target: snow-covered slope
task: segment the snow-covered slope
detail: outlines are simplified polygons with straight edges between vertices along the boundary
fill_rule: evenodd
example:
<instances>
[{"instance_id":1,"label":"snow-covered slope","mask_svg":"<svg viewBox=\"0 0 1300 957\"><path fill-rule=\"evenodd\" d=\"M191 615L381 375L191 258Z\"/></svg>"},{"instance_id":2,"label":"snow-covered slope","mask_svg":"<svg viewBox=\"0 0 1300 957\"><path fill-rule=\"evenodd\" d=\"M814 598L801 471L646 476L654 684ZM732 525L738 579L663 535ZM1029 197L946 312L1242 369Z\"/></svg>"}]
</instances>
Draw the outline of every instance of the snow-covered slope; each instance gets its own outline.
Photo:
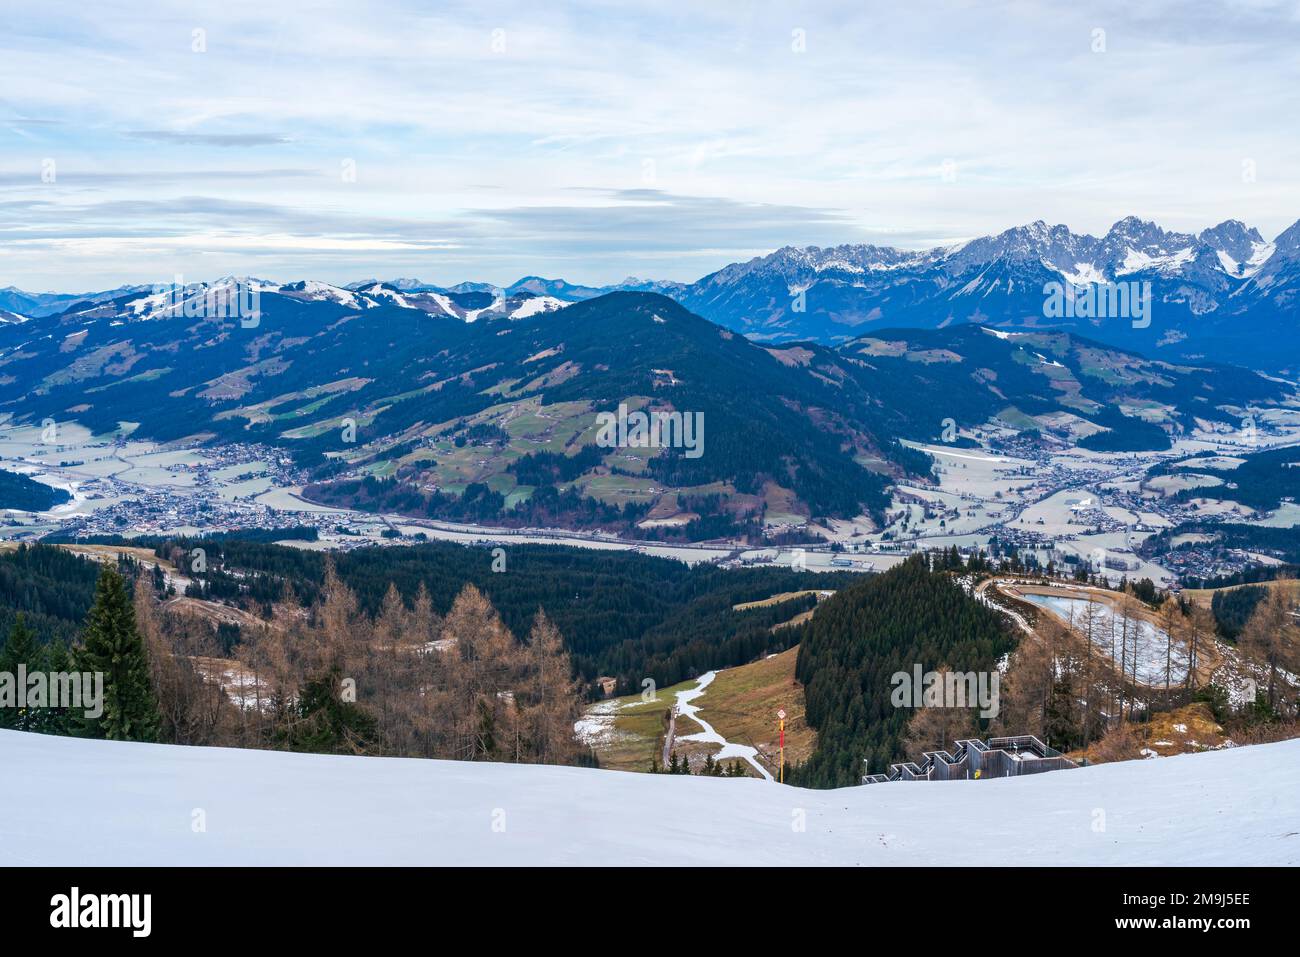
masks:
<instances>
[{"instance_id":1,"label":"snow-covered slope","mask_svg":"<svg viewBox=\"0 0 1300 957\"><path fill-rule=\"evenodd\" d=\"M1296 865L1300 858L1300 741L1002 780L878 785L834 791L806 791L750 779L685 778L566 768L312 755L100 742L1 731L0 865L473 864L624 864L700 865L897 864ZM207 829L194 830L200 812Z\"/></svg>"}]
</instances>

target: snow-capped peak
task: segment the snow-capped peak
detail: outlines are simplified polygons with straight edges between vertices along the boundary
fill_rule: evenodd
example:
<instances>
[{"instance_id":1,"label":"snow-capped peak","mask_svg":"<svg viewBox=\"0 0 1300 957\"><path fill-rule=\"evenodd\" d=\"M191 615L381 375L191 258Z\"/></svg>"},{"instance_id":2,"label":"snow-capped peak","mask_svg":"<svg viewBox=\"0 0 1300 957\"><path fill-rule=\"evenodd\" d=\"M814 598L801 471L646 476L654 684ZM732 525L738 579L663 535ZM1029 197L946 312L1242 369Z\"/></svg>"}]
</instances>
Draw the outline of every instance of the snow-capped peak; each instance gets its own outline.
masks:
<instances>
[{"instance_id":1,"label":"snow-capped peak","mask_svg":"<svg viewBox=\"0 0 1300 957\"><path fill-rule=\"evenodd\" d=\"M1300 219L1274 238L1273 244L1278 253L1290 256L1300 252Z\"/></svg>"},{"instance_id":2,"label":"snow-capped peak","mask_svg":"<svg viewBox=\"0 0 1300 957\"><path fill-rule=\"evenodd\" d=\"M350 308L369 308L376 305L372 300L358 296L354 291L315 280L303 280L282 286L279 291L294 298L336 302Z\"/></svg>"}]
</instances>

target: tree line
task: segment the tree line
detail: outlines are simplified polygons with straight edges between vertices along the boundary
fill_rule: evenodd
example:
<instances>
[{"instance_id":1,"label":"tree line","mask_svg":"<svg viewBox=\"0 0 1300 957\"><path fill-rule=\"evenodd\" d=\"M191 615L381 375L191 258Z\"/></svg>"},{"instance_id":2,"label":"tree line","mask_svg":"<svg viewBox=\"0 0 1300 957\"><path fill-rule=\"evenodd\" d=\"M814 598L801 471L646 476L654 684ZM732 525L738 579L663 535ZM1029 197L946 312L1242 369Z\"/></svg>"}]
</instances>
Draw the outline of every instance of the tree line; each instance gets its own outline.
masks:
<instances>
[{"instance_id":1,"label":"tree line","mask_svg":"<svg viewBox=\"0 0 1300 957\"><path fill-rule=\"evenodd\" d=\"M0 653L0 672L82 670L103 674L103 713L92 718L77 709L0 707L0 727L121 740L251 747L317 752L570 764L591 761L572 736L581 700L560 632L541 609L536 611L524 641L516 638L484 595L471 584L463 587L445 616L436 613L426 590L420 590L409 606L391 585L375 615L362 613L354 594L327 562L317 603L304 607L288 588L269 621L246 630L233 661L217 658L213 624L182 605L160 602L156 584L149 575L124 576L113 563L101 567L81 637L72 646L40 640L19 616Z\"/></svg>"},{"instance_id":2,"label":"tree line","mask_svg":"<svg viewBox=\"0 0 1300 957\"><path fill-rule=\"evenodd\" d=\"M500 550L442 542L356 549L332 556L338 575L356 593L360 607L368 614L376 613L390 583L409 605L423 586L439 614L444 614L467 582L488 596L512 631L525 633L537 608L542 606L563 634L578 676L590 686L598 677L616 677L620 694L637 691L648 676L664 687L714 668L734 666L791 646L792 637L771 631L791 606L734 612L733 606L785 592L837 588L859 579L854 572L806 572L784 567L727 569L708 564L689 566L682 562L628 551L598 552L558 545L515 545ZM178 539L159 544L155 553L189 572L194 581L192 596L229 602L265 618L287 587L303 605L318 602L325 558L320 552L261 543ZM188 571L198 548L204 549L205 572ZM814 598L802 599L795 612L812 606Z\"/></svg>"}]
</instances>

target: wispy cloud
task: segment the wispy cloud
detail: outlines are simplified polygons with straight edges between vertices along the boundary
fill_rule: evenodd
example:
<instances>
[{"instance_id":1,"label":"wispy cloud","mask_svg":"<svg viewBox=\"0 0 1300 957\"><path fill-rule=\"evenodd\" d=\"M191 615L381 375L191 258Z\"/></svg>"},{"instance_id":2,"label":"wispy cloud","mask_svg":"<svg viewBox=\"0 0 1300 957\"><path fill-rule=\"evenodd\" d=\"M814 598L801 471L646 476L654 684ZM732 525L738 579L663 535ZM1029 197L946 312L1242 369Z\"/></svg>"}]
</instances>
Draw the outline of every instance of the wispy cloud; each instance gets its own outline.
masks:
<instances>
[{"instance_id":1,"label":"wispy cloud","mask_svg":"<svg viewBox=\"0 0 1300 957\"><path fill-rule=\"evenodd\" d=\"M216 133L208 134L153 130L126 131L123 135L133 138L171 144L228 147L246 147L282 144L290 142L289 138L272 134L250 133Z\"/></svg>"}]
</instances>

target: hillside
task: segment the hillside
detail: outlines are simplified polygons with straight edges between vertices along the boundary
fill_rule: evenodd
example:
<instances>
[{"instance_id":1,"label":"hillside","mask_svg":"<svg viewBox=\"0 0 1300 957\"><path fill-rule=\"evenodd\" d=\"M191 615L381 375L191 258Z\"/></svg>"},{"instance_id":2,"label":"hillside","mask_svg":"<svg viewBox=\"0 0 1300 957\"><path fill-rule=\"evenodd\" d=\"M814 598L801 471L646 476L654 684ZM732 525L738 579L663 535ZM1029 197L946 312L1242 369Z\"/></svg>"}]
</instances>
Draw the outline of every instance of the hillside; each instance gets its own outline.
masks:
<instances>
[{"instance_id":1,"label":"hillside","mask_svg":"<svg viewBox=\"0 0 1300 957\"><path fill-rule=\"evenodd\" d=\"M308 481L307 498L330 504L471 523L592 529L666 540L763 539L816 519L882 516L891 482L927 482L932 460L899 440L934 441L951 422L962 429L992 424L1103 450L1161 449L1202 421L1239 424L1242 409L1282 402L1290 387L1252 372L1205 363L1160 363L1064 333L1011 334L968 325L933 331L883 331L833 349L807 343L764 348L654 293L621 291L522 319L465 318L427 313L401 296L362 304L343 297L306 298L286 288L262 290L258 323L148 311L133 297L0 328L0 408L28 421L74 421L94 431L192 443L258 443L284 451ZM599 415L676 414L697 427L657 445L602 433Z\"/></svg>"},{"instance_id":2,"label":"hillside","mask_svg":"<svg viewBox=\"0 0 1300 957\"><path fill-rule=\"evenodd\" d=\"M1172 439L1194 430L1197 419L1239 428L1243 409L1255 403L1274 404L1290 393L1288 387L1248 370L1208 362L1178 363L1150 359L1068 332L1006 332L978 325L963 325L941 330L887 330L843 344L837 351L846 374L860 381L864 389L893 397L903 422L899 429L910 439L940 440L943 417L950 417L963 428L997 421L1005 426L1034 429L1053 440L1105 450L1166 449Z\"/></svg>"},{"instance_id":3,"label":"hillside","mask_svg":"<svg viewBox=\"0 0 1300 957\"><path fill-rule=\"evenodd\" d=\"M494 554L487 548L439 542L399 547L360 548L329 555L343 581L357 592L361 612L375 615L391 582L409 605L424 587L437 614L446 614L466 582L486 593L512 631L525 635L539 607L556 622L583 683L613 677L622 692L640 691L642 680L651 676L662 689L711 669L734 666L789 647L793 638L772 628L815 602L810 586L837 588L857 577L850 572L804 572L782 567L723 569L706 563L696 566L632 551L604 553L547 545L513 545L507 553L507 573L494 573ZM122 556L147 570L156 565L178 593L174 606L193 609L213 622L244 623L267 620L271 603L282 600L286 584L304 605L318 601L327 556L320 552L234 538L145 541L149 548L124 545L42 544L0 548L0 647L16 613L22 612L41 638L75 639L90 605L100 564ZM172 559L183 561L193 547L205 548L208 568L180 576ZM777 605L763 603L770 595L802 590L803 596Z\"/></svg>"},{"instance_id":4,"label":"hillside","mask_svg":"<svg viewBox=\"0 0 1300 957\"><path fill-rule=\"evenodd\" d=\"M790 766L804 762L814 750L817 737L805 720L803 687L794 677L798 648L790 648L752 662L718 671L699 696L690 699L696 714L677 716L673 751L691 764L693 773L699 773L706 756L718 757L723 747L715 741L691 741L690 736L703 730L698 719L706 721L725 742L755 749L754 759L773 776L779 768L776 712L780 709L787 711L785 759ZM594 749L602 768L642 772L661 759L673 709L677 705L679 692L690 692L702 683L693 679L659 690L652 701L637 694L607 699L587 706L578 728L580 737Z\"/></svg>"},{"instance_id":5,"label":"hillside","mask_svg":"<svg viewBox=\"0 0 1300 957\"><path fill-rule=\"evenodd\" d=\"M929 571L923 558L916 556L886 572L844 589L821 604L813 618L799 629L800 647L795 675L806 687L807 721L817 731L818 748L791 780L811 787L839 787L856 784L864 773L886 770L889 763L902 757L902 740L914 710L893 705L891 676L900 672L910 674L918 664L922 671L991 671L1000 657L1015 648L1015 639L1000 615L969 596L949 574Z\"/></svg>"},{"instance_id":6,"label":"hillside","mask_svg":"<svg viewBox=\"0 0 1300 957\"><path fill-rule=\"evenodd\" d=\"M43 483L35 481L25 475L0 469L0 509L11 509L27 511L45 511L69 501L71 497L66 490L52 487Z\"/></svg>"},{"instance_id":7,"label":"hillside","mask_svg":"<svg viewBox=\"0 0 1300 957\"><path fill-rule=\"evenodd\" d=\"M640 775L557 767L330 756L93 741L0 731L0 759L11 783L0 792L0 816L8 827L0 852L2 865L562 865L1067 865L1297 865L1300 849L1293 822L1300 818L1300 741L1149 761L1127 762L1015 779L874 786L826 792L807 791L759 781ZM205 831L193 829L200 813Z\"/></svg>"}]
</instances>

